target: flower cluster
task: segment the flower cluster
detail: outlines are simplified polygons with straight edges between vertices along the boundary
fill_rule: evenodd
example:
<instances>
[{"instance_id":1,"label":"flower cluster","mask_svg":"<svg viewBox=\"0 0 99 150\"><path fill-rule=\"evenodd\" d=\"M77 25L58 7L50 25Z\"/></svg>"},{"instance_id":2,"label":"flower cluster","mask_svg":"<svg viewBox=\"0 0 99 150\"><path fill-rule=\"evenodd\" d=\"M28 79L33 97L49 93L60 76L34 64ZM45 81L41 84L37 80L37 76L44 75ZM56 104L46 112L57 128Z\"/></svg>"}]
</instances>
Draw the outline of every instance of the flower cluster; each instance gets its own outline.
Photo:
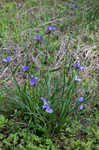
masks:
<instances>
[{"instance_id":1,"label":"flower cluster","mask_svg":"<svg viewBox=\"0 0 99 150\"><path fill-rule=\"evenodd\" d=\"M78 63L73 64L73 67L77 68L75 69L83 70L84 68L84 67L80 65L80 62L76 62ZM82 96L78 99L79 103L82 103L84 101L84 97ZM75 79L75 81L77 81L81 82L81 80L76 74ZM80 110L84 109L83 108L83 104L80 105Z\"/></svg>"},{"instance_id":2,"label":"flower cluster","mask_svg":"<svg viewBox=\"0 0 99 150\"><path fill-rule=\"evenodd\" d=\"M46 110L45 111L49 113L53 113L54 112L53 109L50 108L50 105L49 105L44 97L41 97L41 99L43 102L44 103L42 107L44 107L42 108ZM30 81L31 86L35 86L37 82L39 79L38 77L35 77L33 75ZM46 34L47 32L47 34L54 33L55 33L55 28L50 26L47 26ZM34 35L34 40L39 41L41 41L43 44L44 40L43 36L39 35L35 36ZM84 67L80 65L80 62L76 62L78 63L73 64L73 68L74 66L76 69L83 70L84 68ZM28 70L29 66L25 65L23 65L22 68L23 72L26 72ZM3 62L10 62L11 60L10 56L9 56L5 58L4 57ZM82 103L84 101L84 97L82 95L78 100L80 104L81 103ZM81 81L81 79L76 75L74 79L76 81L82 82ZM80 109L83 109L83 105L81 104L80 107Z\"/></svg>"},{"instance_id":3,"label":"flower cluster","mask_svg":"<svg viewBox=\"0 0 99 150\"><path fill-rule=\"evenodd\" d=\"M55 33L55 28L50 26L47 26L47 30L46 33L49 34L52 32L53 33Z\"/></svg>"},{"instance_id":4,"label":"flower cluster","mask_svg":"<svg viewBox=\"0 0 99 150\"><path fill-rule=\"evenodd\" d=\"M81 63L79 62L76 63L72 65L77 69L83 70L85 68L79 64Z\"/></svg>"},{"instance_id":5,"label":"flower cluster","mask_svg":"<svg viewBox=\"0 0 99 150\"><path fill-rule=\"evenodd\" d=\"M44 40L43 36L39 35L35 36L34 35L34 40L38 41L42 40L41 41L43 44Z\"/></svg>"},{"instance_id":6,"label":"flower cluster","mask_svg":"<svg viewBox=\"0 0 99 150\"><path fill-rule=\"evenodd\" d=\"M55 28L48 25L47 27L46 34L50 34L51 32L54 33L55 33L56 28L55 30ZM42 41L40 42L44 43L44 39L43 36L39 35L36 36L35 35L33 39L37 41Z\"/></svg>"},{"instance_id":7,"label":"flower cluster","mask_svg":"<svg viewBox=\"0 0 99 150\"><path fill-rule=\"evenodd\" d=\"M82 96L77 100L81 103L84 101L84 97ZM83 104L80 105L80 110L84 109L83 108Z\"/></svg>"}]
</instances>

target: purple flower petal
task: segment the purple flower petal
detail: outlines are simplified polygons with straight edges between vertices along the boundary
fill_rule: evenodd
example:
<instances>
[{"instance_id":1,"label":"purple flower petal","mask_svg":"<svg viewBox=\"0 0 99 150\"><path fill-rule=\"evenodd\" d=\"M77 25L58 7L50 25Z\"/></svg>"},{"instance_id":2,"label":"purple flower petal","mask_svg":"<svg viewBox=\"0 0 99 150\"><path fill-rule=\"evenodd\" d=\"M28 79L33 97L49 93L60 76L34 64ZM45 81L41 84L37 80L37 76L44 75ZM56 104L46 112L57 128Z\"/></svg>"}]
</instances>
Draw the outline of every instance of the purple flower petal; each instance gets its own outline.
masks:
<instances>
[{"instance_id":1,"label":"purple flower petal","mask_svg":"<svg viewBox=\"0 0 99 150\"><path fill-rule=\"evenodd\" d=\"M43 44L44 40L43 36L38 35L34 37L34 40L41 40Z\"/></svg>"},{"instance_id":2,"label":"purple flower petal","mask_svg":"<svg viewBox=\"0 0 99 150\"><path fill-rule=\"evenodd\" d=\"M76 4L72 4L72 7L76 7Z\"/></svg>"},{"instance_id":3,"label":"purple flower petal","mask_svg":"<svg viewBox=\"0 0 99 150\"><path fill-rule=\"evenodd\" d=\"M36 77L32 77L34 78L30 80L30 82L31 86L35 86L36 83L39 79Z\"/></svg>"},{"instance_id":4,"label":"purple flower petal","mask_svg":"<svg viewBox=\"0 0 99 150\"><path fill-rule=\"evenodd\" d=\"M22 70L25 72L29 67L30 66L22 66Z\"/></svg>"},{"instance_id":5,"label":"purple flower petal","mask_svg":"<svg viewBox=\"0 0 99 150\"><path fill-rule=\"evenodd\" d=\"M10 56L9 56L5 58L4 57L3 62L10 62L11 60Z\"/></svg>"},{"instance_id":6,"label":"purple flower petal","mask_svg":"<svg viewBox=\"0 0 99 150\"><path fill-rule=\"evenodd\" d=\"M80 110L82 110L84 106L81 104L80 106Z\"/></svg>"},{"instance_id":7,"label":"purple flower petal","mask_svg":"<svg viewBox=\"0 0 99 150\"><path fill-rule=\"evenodd\" d=\"M43 109L46 109L46 112L51 113L53 113L53 110L51 109L49 104L47 103L45 98L43 97L41 97L41 101L42 100L44 104L43 105Z\"/></svg>"},{"instance_id":8,"label":"purple flower petal","mask_svg":"<svg viewBox=\"0 0 99 150\"><path fill-rule=\"evenodd\" d=\"M51 113L53 113L53 111L49 106L46 110L46 112Z\"/></svg>"},{"instance_id":9,"label":"purple flower petal","mask_svg":"<svg viewBox=\"0 0 99 150\"><path fill-rule=\"evenodd\" d=\"M80 70L83 70L85 68L82 66L80 66Z\"/></svg>"},{"instance_id":10,"label":"purple flower petal","mask_svg":"<svg viewBox=\"0 0 99 150\"><path fill-rule=\"evenodd\" d=\"M43 109L46 108L46 109L50 108L49 104L47 102L43 105Z\"/></svg>"},{"instance_id":11,"label":"purple flower petal","mask_svg":"<svg viewBox=\"0 0 99 150\"><path fill-rule=\"evenodd\" d=\"M54 34L56 28L53 28L51 29Z\"/></svg>"},{"instance_id":12,"label":"purple flower petal","mask_svg":"<svg viewBox=\"0 0 99 150\"><path fill-rule=\"evenodd\" d=\"M49 30L53 29L51 27L51 26L48 25L47 28Z\"/></svg>"},{"instance_id":13,"label":"purple flower petal","mask_svg":"<svg viewBox=\"0 0 99 150\"><path fill-rule=\"evenodd\" d=\"M75 79L75 81L77 81L81 82L81 80L76 74Z\"/></svg>"},{"instance_id":14,"label":"purple flower petal","mask_svg":"<svg viewBox=\"0 0 99 150\"><path fill-rule=\"evenodd\" d=\"M83 102L84 101L84 97L81 96L78 100L79 102Z\"/></svg>"},{"instance_id":15,"label":"purple flower petal","mask_svg":"<svg viewBox=\"0 0 99 150\"><path fill-rule=\"evenodd\" d=\"M81 63L79 62L75 63L77 64L73 64L74 67L78 69L83 70L85 68L79 64Z\"/></svg>"},{"instance_id":16,"label":"purple flower petal","mask_svg":"<svg viewBox=\"0 0 99 150\"><path fill-rule=\"evenodd\" d=\"M47 26L47 31L45 32L50 33L51 33L51 30L54 34L55 32L55 30L56 28L49 26Z\"/></svg>"},{"instance_id":17,"label":"purple flower petal","mask_svg":"<svg viewBox=\"0 0 99 150\"><path fill-rule=\"evenodd\" d=\"M44 97L41 97L41 99L45 104L46 100Z\"/></svg>"},{"instance_id":18,"label":"purple flower petal","mask_svg":"<svg viewBox=\"0 0 99 150\"><path fill-rule=\"evenodd\" d=\"M41 37L42 36L38 35L34 37L35 40L39 40Z\"/></svg>"},{"instance_id":19,"label":"purple flower petal","mask_svg":"<svg viewBox=\"0 0 99 150\"><path fill-rule=\"evenodd\" d=\"M77 63L73 65L75 67L79 69L80 65L80 62L77 62Z\"/></svg>"},{"instance_id":20,"label":"purple flower petal","mask_svg":"<svg viewBox=\"0 0 99 150\"><path fill-rule=\"evenodd\" d=\"M42 35L41 38L42 43L44 43L44 39Z\"/></svg>"},{"instance_id":21,"label":"purple flower petal","mask_svg":"<svg viewBox=\"0 0 99 150\"><path fill-rule=\"evenodd\" d=\"M47 100L43 97L41 97L42 102L43 101L45 101Z\"/></svg>"},{"instance_id":22,"label":"purple flower petal","mask_svg":"<svg viewBox=\"0 0 99 150\"><path fill-rule=\"evenodd\" d=\"M41 97L42 102L43 100L44 106L43 104L43 109L46 108L50 107L49 106L49 104L47 103L45 98L43 97Z\"/></svg>"}]
</instances>

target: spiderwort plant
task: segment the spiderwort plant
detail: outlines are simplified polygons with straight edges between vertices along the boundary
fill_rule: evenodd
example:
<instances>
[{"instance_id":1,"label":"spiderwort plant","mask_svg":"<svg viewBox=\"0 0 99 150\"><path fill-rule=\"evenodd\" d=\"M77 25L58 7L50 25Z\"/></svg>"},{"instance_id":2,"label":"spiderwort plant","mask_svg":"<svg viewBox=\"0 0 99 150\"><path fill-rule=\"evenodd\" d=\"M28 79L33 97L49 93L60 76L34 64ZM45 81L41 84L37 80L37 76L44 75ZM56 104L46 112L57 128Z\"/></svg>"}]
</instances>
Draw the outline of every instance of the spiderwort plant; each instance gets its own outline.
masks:
<instances>
[{"instance_id":1,"label":"spiderwort plant","mask_svg":"<svg viewBox=\"0 0 99 150\"><path fill-rule=\"evenodd\" d=\"M53 43L52 45L48 43L52 43L52 38L54 38L54 42L55 40L55 39L53 35L54 34L56 30L55 27L52 27L48 25L46 28L45 33L46 34L48 35L45 35L46 39L45 46L45 57L44 64L51 63L52 59L53 60L54 55L53 55L54 53L53 48L54 50ZM51 56L52 56L52 57L51 58Z\"/></svg>"},{"instance_id":2,"label":"spiderwort plant","mask_svg":"<svg viewBox=\"0 0 99 150\"><path fill-rule=\"evenodd\" d=\"M61 70L55 77L56 72L52 71L50 75L50 73L49 71L45 73L44 71L44 80L46 77L46 81L45 84L47 84L42 87L44 88L38 86L34 87L35 86L39 79L38 77L34 77L33 75L30 81L30 85L33 86L33 88L29 88L30 86L28 88L24 87L24 88L19 85L15 78L14 77L15 81L18 91L18 95L19 96L14 97L16 103L17 103L19 109L19 105L20 107L20 108L24 114L27 113L28 115L28 117L31 121L30 115L34 113L34 117L33 119L38 121L38 116L40 116L40 120L42 116L46 116L41 120L45 119L44 122L46 122L46 126L48 127L51 125L53 131L53 124L54 124L56 128L59 127L58 129L62 127L66 121L66 119L71 118L71 114L75 111L75 107L76 109L79 103L80 107L80 109L84 109L83 108L82 102L84 101L84 97L82 95L77 101L77 105L74 98L77 93L77 84L74 82L77 81L81 82L81 80L77 75L75 76L76 73L74 72L70 69L71 73L70 71L71 74L69 74L65 71L66 69L61 68ZM41 97L42 103L43 101L43 106L38 105L41 104L41 101L39 101L40 96L44 94L44 92L47 92L49 97L51 97L53 108L53 110L50 106L44 97ZM51 33L55 33L56 29L54 27L48 26L47 27L46 33L47 35L46 36L50 37ZM36 36L33 37L33 39L38 43L39 43L41 49L41 41L43 44L44 40L43 36L39 35ZM85 68L82 66L81 66L80 62L78 62L73 65L76 69L77 69L81 70ZM28 70L29 66L22 66L22 70L25 72ZM6 57L8 58L3 59L4 62L10 62L10 56ZM49 43L49 37L46 49L48 50L50 48ZM43 111L42 113L41 106L46 112L44 113ZM46 117L48 114L48 113L51 114L47 117ZM39 125L41 125L41 122L39 122ZM47 53L46 52L46 57L47 57ZM27 86L28 86L28 84L24 85ZM15 98L19 97L16 100ZM54 115L54 119L53 121L53 117ZM44 45L46 45L45 42ZM15 107L17 106L15 105L14 105ZM47 58L46 59L47 62ZM67 74L67 78L66 76ZM53 83L54 81L54 85ZM75 106L76 104L76 108Z\"/></svg>"},{"instance_id":3,"label":"spiderwort plant","mask_svg":"<svg viewBox=\"0 0 99 150\"><path fill-rule=\"evenodd\" d=\"M75 95L77 91L77 84L76 84L74 79L75 77L75 71L74 73L73 71L71 76L68 76L68 82L66 78L64 81L68 83L66 83L64 84L63 82L63 89L62 86L59 92L58 90L59 94L61 90L62 92L64 87L64 93L62 93L62 96L60 98L60 104L59 106L57 105L55 109L55 110L57 118L57 127L59 131L61 129L63 125L65 125L67 119L68 121L68 118L71 118L71 114L75 111L75 106L77 110L78 102L77 103L75 102L74 97L73 95ZM62 74L65 74L64 77L67 78L65 72ZM63 76L59 77L59 78L63 78L61 77ZM59 82L59 86L60 88L60 84ZM58 106L58 109L56 109L57 108ZM74 105L74 101L75 103ZM57 111L58 110L58 113Z\"/></svg>"}]
</instances>

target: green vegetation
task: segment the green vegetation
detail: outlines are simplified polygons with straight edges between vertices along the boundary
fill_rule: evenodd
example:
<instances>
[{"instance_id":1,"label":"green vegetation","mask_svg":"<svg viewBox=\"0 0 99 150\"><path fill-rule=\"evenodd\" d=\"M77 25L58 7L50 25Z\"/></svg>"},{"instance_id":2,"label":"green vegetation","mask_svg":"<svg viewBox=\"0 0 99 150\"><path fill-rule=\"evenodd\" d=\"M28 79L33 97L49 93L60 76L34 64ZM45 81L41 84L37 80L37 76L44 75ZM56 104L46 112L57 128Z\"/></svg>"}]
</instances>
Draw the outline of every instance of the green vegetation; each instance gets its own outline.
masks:
<instances>
[{"instance_id":1,"label":"green vegetation","mask_svg":"<svg viewBox=\"0 0 99 150\"><path fill-rule=\"evenodd\" d=\"M4 150L56 150L99 150L99 49L99 34L98 30L99 26L99 4L98 0L91 1L89 0L65 0L28 0L10 1L5 0L4 2L0 2L0 149Z\"/></svg>"}]
</instances>

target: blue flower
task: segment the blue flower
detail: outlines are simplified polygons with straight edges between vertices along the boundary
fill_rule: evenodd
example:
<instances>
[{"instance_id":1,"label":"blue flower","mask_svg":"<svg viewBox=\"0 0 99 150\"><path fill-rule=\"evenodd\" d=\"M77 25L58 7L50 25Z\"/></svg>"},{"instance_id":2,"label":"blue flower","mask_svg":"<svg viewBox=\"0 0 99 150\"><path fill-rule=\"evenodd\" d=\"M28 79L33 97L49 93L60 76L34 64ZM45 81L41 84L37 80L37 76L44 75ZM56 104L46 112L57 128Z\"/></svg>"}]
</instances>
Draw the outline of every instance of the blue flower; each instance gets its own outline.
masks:
<instances>
[{"instance_id":1,"label":"blue flower","mask_svg":"<svg viewBox=\"0 0 99 150\"><path fill-rule=\"evenodd\" d=\"M46 112L51 113L53 113L53 110L49 107L47 107L46 110Z\"/></svg>"},{"instance_id":2,"label":"blue flower","mask_svg":"<svg viewBox=\"0 0 99 150\"><path fill-rule=\"evenodd\" d=\"M22 66L22 69L24 72L28 70L27 69L30 67L28 66Z\"/></svg>"},{"instance_id":3,"label":"blue flower","mask_svg":"<svg viewBox=\"0 0 99 150\"><path fill-rule=\"evenodd\" d=\"M51 27L51 26L48 25L47 28L49 30L53 29Z\"/></svg>"},{"instance_id":4,"label":"blue flower","mask_svg":"<svg viewBox=\"0 0 99 150\"><path fill-rule=\"evenodd\" d=\"M4 57L3 62L10 62L11 60L10 56L9 56L5 58Z\"/></svg>"},{"instance_id":5,"label":"blue flower","mask_svg":"<svg viewBox=\"0 0 99 150\"><path fill-rule=\"evenodd\" d=\"M42 37L39 35L35 36L34 37L35 40L38 40Z\"/></svg>"},{"instance_id":6,"label":"blue flower","mask_svg":"<svg viewBox=\"0 0 99 150\"><path fill-rule=\"evenodd\" d=\"M55 32L55 28L50 26L47 26L47 29L53 32Z\"/></svg>"},{"instance_id":7,"label":"blue flower","mask_svg":"<svg viewBox=\"0 0 99 150\"><path fill-rule=\"evenodd\" d=\"M56 28L52 27L54 28L51 29L53 33L55 32Z\"/></svg>"},{"instance_id":8,"label":"blue flower","mask_svg":"<svg viewBox=\"0 0 99 150\"><path fill-rule=\"evenodd\" d=\"M48 34L52 32L55 33L56 28L52 27L48 25L47 28L46 34L47 33Z\"/></svg>"},{"instance_id":9,"label":"blue flower","mask_svg":"<svg viewBox=\"0 0 99 150\"><path fill-rule=\"evenodd\" d=\"M81 96L78 100L79 102L83 102L84 101L84 97Z\"/></svg>"},{"instance_id":10,"label":"blue flower","mask_svg":"<svg viewBox=\"0 0 99 150\"><path fill-rule=\"evenodd\" d=\"M42 43L44 43L44 39L42 35L41 38Z\"/></svg>"},{"instance_id":11,"label":"blue flower","mask_svg":"<svg viewBox=\"0 0 99 150\"><path fill-rule=\"evenodd\" d=\"M36 83L39 79L37 77L33 77L30 81L31 86L35 86Z\"/></svg>"},{"instance_id":12,"label":"blue flower","mask_svg":"<svg viewBox=\"0 0 99 150\"><path fill-rule=\"evenodd\" d=\"M76 4L72 4L72 7L76 7Z\"/></svg>"},{"instance_id":13,"label":"blue flower","mask_svg":"<svg viewBox=\"0 0 99 150\"><path fill-rule=\"evenodd\" d=\"M80 110L82 110L84 106L81 104L80 106Z\"/></svg>"},{"instance_id":14,"label":"blue flower","mask_svg":"<svg viewBox=\"0 0 99 150\"><path fill-rule=\"evenodd\" d=\"M49 104L47 103L45 98L43 97L41 97L41 101L42 100L44 104L43 105L43 109L46 109L46 112L51 113L53 113L53 110L51 109Z\"/></svg>"},{"instance_id":15,"label":"blue flower","mask_svg":"<svg viewBox=\"0 0 99 150\"><path fill-rule=\"evenodd\" d=\"M43 36L37 35L38 36L34 36L34 40L38 40L36 41L42 40L40 41L44 42L44 40Z\"/></svg>"},{"instance_id":16,"label":"blue flower","mask_svg":"<svg viewBox=\"0 0 99 150\"><path fill-rule=\"evenodd\" d=\"M45 105L47 103L45 98L43 97L41 97L41 99L44 103Z\"/></svg>"},{"instance_id":17,"label":"blue flower","mask_svg":"<svg viewBox=\"0 0 99 150\"><path fill-rule=\"evenodd\" d=\"M85 68L79 64L81 63L79 62L75 63L77 64L73 64L74 67L78 69L83 70Z\"/></svg>"},{"instance_id":18,"label":"blue flower","mask_svg":"<svg viewBox=\"0 0 99 150\"><path fill-rule=\"evenodd\" d=\"M81 82L81 80L76 74L75 79L75 81L77 81Z\"/></svg>"}]
</instances>

